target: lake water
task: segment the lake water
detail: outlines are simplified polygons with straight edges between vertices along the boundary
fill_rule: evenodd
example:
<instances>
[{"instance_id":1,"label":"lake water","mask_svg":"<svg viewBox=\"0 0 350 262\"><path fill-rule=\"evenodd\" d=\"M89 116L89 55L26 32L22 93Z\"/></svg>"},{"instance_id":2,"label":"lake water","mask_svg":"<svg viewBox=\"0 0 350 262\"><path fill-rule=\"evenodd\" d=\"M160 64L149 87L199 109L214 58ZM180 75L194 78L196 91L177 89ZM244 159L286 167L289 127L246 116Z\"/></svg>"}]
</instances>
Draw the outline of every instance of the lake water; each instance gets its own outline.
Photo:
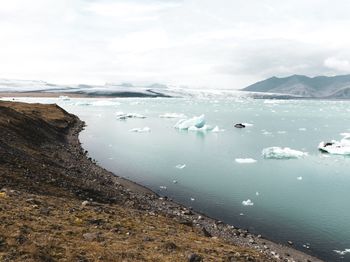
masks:
<instances>
[{"instance_id":1,"label":"lake water","mask_svg":"<svg viewBox=\"0 0 350 262\"><path fill-rule=\"evenodd\" d=\"M350 132L350 102L338 101L255 100L242 97L224 99L72 99L65 101L61 99L25 98L19 100L26 101L55 102L70 112L77 115L86 122L87 126L80 136L83 147L89 151L89 155L110 171L146 186L159 193L230 224L248 229L252 232L282 243L294 241L296 248L329 261L350 261L350 253L339 254L333 250L343 251L350 248L350 157L339 155L328 155L320 153L317 148L320 141L341 140L341 133ZM207 123L226 130L218 133L178 130L173 127L179 119L159 118L163 113L181 113L189 117L205 114ZM309 153L300 159L263 159L262 149L273 146L286 147ZM125 120L118 120L115 115L118 111L146 115L145 119L133 118ZM255 158L255 163L239 163L234 160L240 158ZM233 128L234 123L244 122L252 124L243 129ZM149 127L151 132L130 132L130 129ZM253 205L243 205L242 201L250 199ZM182 170L176 165L186 165Z\"/></svg>"}]
</instances>

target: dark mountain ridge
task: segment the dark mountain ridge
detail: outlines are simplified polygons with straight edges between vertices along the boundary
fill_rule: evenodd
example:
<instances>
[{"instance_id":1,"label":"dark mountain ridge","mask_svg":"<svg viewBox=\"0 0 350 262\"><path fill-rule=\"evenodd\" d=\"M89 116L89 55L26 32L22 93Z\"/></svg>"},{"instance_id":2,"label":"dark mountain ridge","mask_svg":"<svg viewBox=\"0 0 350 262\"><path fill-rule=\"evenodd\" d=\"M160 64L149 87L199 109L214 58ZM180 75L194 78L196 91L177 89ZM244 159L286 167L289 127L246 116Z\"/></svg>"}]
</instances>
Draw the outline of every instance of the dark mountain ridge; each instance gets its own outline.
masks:
<instances>
[{"instance_id":1,"label":"dark mountain ridge","mask_svg":"<svg viewBox=\"0 0 350 262\"><path fill-rule=\"evenodd\" d=\"M329 76L322 76L310 77L302 75L293 75L286 77L280 78L275 76L251 85L243 89L245 91L258 92L275 93L292 95L309 98L327 98L350 99L350 75L342 75L327 77Z\"/></svg>"}]
</instances>

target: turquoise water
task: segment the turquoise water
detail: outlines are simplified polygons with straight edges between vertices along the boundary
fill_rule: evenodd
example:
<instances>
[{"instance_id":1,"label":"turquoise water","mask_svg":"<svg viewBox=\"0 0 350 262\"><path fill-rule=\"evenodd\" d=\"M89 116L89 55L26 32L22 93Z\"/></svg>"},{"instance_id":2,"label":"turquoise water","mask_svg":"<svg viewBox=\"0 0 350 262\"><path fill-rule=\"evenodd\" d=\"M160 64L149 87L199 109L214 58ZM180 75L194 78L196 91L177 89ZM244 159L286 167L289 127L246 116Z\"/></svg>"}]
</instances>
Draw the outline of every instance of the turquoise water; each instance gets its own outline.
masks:
<instances>
[{"instance_id":1,"label":"turquoise water","mask_svg":"<svg viewBox=\"0 0 350 262\"><path fill-rule=\"evenodd\" d=\"M350 157L320 154L317 147L320 142L341 139L340 133L350 132L350 102L342 101L292 101L255 100L244 98L216 99L112 99L105 103L106 99L96 103L97 99L74 99L68 100L27 98L26 101L56 102L70 112L78 115L88 125L79 137L84 147L101 165L117 174L128 178L152 189L161 195L166 195L181 203L191 206L197 210L236 226L242 227L270 239L284 243L289 240L294 242L297 248L329 261L350 261L350 253L342 255L333 251L350 249ZM190 117L205 114L207 123L213 126L217 125L226 131L217 133L207 132L179 131L173 127L178 119L159 118L162 113L184 113ZM287 147L309 153L305 158L281 160L263 158L261 153L263 149L272 146ZM117 120L114 114L118 111L143 114L146 119L137 119ZM258 161L250 164L236 163L235 158L252 158ZM253 124L245 129L235 129L233 123L246 122ZM139 133L128 131L133 128L142 128L148 126L151 132ZM241 202L248 199L254 202L253 206L244 206ZM180 164L186 164L182 170L175 167Z\"/></svg>"}]
</instances>

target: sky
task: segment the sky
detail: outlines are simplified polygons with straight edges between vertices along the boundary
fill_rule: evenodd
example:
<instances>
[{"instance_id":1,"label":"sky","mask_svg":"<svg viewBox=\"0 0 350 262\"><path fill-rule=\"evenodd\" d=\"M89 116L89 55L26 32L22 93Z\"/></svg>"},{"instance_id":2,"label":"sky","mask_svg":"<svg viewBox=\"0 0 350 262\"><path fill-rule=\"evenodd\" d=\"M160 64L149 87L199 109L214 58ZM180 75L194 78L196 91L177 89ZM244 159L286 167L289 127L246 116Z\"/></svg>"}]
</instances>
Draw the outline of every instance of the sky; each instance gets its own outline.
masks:
<instances>
[{"instance_id":1,"label":"sky","mask_svg":"<svg viewBox=\"0 0 350 262\"><path fill-rule=\"evenodd\" d=\"M23 0L0 0L0 78L42 80L59 84L97 84L127 82L146 83L154 82L194 87L239 89L262 79L274 76L282 77L294 74L303 74L311 76L345 74L350 73L350 1L346 0L215 0Z\"/></svg>"}]
</instances>

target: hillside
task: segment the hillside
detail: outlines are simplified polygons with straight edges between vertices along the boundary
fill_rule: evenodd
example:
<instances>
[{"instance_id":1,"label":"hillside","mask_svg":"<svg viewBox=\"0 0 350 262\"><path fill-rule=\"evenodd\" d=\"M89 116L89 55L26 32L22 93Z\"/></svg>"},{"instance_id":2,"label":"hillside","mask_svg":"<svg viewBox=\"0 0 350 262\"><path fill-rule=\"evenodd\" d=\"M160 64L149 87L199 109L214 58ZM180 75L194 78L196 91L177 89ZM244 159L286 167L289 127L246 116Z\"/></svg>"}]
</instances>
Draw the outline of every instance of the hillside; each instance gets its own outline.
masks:
<instances>
[{"instance_id":1,"label":"hillside","mask_svg":"<svg viewBox=\"0 0 350 262\"><path fill-rule=\"evenodd\" d=\"M330 77L325 76L309 77L302 75L294 75L282 78L274 77L269 78L251 85L243 89L243 91L260 92L272 93L285 94L308 98L350 99L350 75L342 75Z\"/></svg>"}]
</instances>

